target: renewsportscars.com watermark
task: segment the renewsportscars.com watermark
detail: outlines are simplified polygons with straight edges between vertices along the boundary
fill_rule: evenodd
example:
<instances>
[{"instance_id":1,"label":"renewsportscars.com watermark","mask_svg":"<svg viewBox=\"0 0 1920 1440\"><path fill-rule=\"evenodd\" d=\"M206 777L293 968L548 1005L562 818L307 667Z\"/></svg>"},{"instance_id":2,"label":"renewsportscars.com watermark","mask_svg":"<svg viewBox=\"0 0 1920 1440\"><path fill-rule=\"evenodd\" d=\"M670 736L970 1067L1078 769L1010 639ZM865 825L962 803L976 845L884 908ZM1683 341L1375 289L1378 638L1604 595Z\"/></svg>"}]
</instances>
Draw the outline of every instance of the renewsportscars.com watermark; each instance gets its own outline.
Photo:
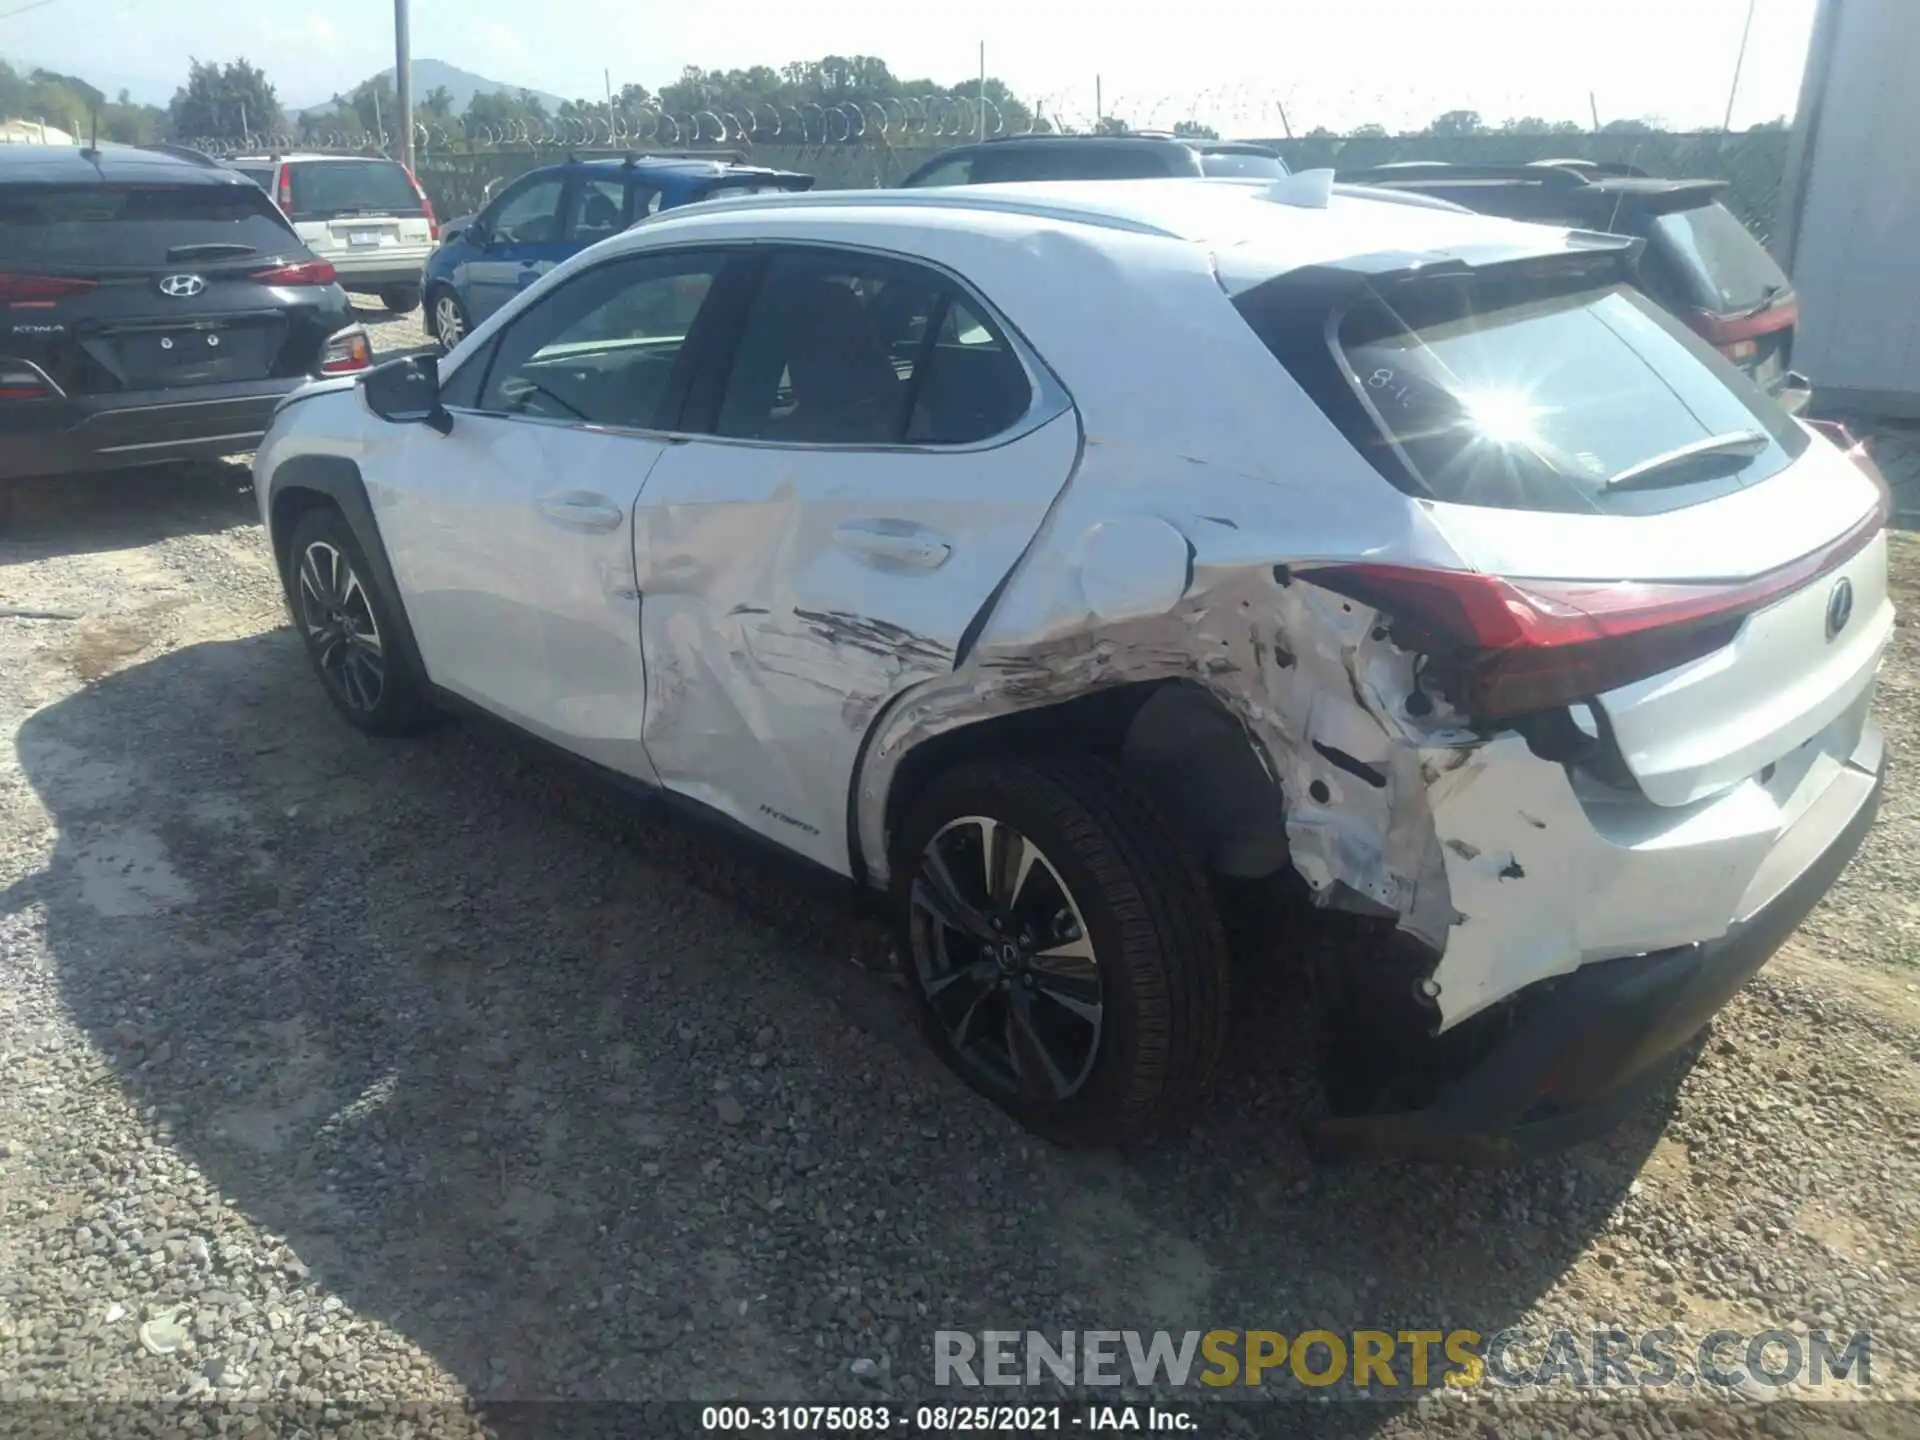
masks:
<instances>
[{"instance_id":1,"label":"renewsportscars.com watermark","mask_svg":"<svg viewBox=\"0 0 1920 1440\"><path fill-rule=\"evenodd\" d=\"M1470 1330L1308 1330L1292 1333L1265 1330L1153 1331L936 1331L934 1337L934 1384L944 1387L1015 1386L1052 1382L1077 1387L1170 1385L1176 1387L1346 1389L1385 1396L1435 1386L1541 1391L1718 1387L1871 1386L1872 1336L1861 1329L1838 1341L1821 1332L1717 1330L1691 1342L1670 1328L1632 1334L1619 1328L1532 1330L1514 1328L1486 1334Z\"/></svg>"}]
</instances>

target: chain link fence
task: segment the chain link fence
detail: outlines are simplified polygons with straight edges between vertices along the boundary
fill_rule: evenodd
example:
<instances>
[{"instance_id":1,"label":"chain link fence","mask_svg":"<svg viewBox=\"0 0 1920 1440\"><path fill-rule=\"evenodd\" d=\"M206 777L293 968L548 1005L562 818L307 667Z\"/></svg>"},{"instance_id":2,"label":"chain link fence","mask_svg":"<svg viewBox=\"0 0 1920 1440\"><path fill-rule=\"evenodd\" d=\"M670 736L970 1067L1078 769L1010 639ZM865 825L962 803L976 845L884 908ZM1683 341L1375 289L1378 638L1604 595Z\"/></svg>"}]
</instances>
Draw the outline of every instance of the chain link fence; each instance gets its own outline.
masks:
<instances>
[{"instance_id":1,"label":"chain link fence","mask_svg":"<svg viewBox=\"0 0 1920 1440\"><path fill-rule=\"evenodd\" d=\"M581 159L635 153L695 153L813 174L820 189L892 186L932 154L985 132L991 138L1049 128L1045 120L1024 119L1016 128L994 104L938 97L828 106L759 105L743 110L674 114L651 109L595 117L573 116L491 125L418 126L415 137L418 176L442 216L469 214L506 180L570 154ZM1772 235L1790 139L1784 129L1743 132L1480 133L1463 135L1327 136L1269 140L1292 168L1361 168L1408 160L1511 164L1552 157L1631 163L1656 176L1717 179L1728 183L1727 203L1764 241ZM242 140L189 141L194 147L216 155L300 150L394 154L397 137L309 131L299 135L251 135Z\"/></svg>"}]
</instances>

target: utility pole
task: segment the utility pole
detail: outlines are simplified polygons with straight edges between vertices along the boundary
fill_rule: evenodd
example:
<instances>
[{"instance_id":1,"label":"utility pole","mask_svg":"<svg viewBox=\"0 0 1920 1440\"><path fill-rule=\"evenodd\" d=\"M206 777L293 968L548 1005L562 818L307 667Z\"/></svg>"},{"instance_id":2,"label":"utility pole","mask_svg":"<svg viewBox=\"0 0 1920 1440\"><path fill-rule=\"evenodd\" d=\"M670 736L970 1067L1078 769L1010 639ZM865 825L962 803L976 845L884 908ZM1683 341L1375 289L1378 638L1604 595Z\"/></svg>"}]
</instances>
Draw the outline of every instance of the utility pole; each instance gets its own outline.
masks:
<instances>
[{"instance_id":1,"label":"utility pole","mask_svg":"<svg viewBox=\"0 0 1920 1440\"><path fill-rule=\"evenodd\" d=\"M986 75L985 47L983 40L979 47L979 76L977 138L983 142L986 135L986 95L985 91Z\"/></svg>"},{"instance_id":2,"label":"utility pole","mask_svg":"<svg viewBox=\"0 0 1920 1440\"><path fill-rule=\"evenodd\" d=\"M1756 0L1750 0L1729 93L1723 125L1723 130L1730 131L1733 111L1748 45L1756 7Z\"/></svg>"},{"instance_id":3,"label":"utility pole","mask_svg":"<svg viewBox=\"0 0 1920 1440\"><path fill-rule=\"evenodd\" d=\"M618 144L617 127L613 93L611 85L610 68L603 70L607 100L607 107L609 130L608 144L610 148Z\"/></svg>"},{"instance_id":4,"label":"utility pole","mask_svg":"<svg viewBox=\"0 0 1920 1440\"><path fill-rule=\"evenodd\" d=\"M411 172L414 166L413 109L409 20L409 0L394 0L396 59L396 93L400 117L400 141L399 160Z\"/></svg>"}]
</instances>

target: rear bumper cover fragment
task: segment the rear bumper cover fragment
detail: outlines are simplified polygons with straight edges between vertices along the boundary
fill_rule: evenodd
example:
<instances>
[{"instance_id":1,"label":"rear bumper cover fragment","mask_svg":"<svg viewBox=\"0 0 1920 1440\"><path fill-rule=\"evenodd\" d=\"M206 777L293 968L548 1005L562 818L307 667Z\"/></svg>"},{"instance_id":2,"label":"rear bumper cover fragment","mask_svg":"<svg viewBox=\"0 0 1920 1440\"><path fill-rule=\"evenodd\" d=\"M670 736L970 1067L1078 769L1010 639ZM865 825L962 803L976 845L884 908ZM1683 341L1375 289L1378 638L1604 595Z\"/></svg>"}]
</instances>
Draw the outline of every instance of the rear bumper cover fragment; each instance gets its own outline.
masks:
<instances>
[{"instance_id":1,"label":"rear bumper cover fragment","mask_svg":"<svg viewBox=\"0 0 1920 1440\"><path fill-rule=\"evenodd\" d=\"M1309 1138L1320 1157L1333 1160L1412 1159L1494 1164L1511 1163L1562 1150L1610 1131L1656 1090L1668 1060L1683 1050L1782 944L1829 890L1871 829L1882 795L1882 743L1870 726L1835 787L1833 825L1807 827L1786 838L1753 888L1785 871L1794 874L1717 940L1590 964L1549 982L1537 1005L1467 1072L1454 1079L1425 1108L1401 1113L1322 1117L1309 1125Z\"/></svg>"}]
</instances>

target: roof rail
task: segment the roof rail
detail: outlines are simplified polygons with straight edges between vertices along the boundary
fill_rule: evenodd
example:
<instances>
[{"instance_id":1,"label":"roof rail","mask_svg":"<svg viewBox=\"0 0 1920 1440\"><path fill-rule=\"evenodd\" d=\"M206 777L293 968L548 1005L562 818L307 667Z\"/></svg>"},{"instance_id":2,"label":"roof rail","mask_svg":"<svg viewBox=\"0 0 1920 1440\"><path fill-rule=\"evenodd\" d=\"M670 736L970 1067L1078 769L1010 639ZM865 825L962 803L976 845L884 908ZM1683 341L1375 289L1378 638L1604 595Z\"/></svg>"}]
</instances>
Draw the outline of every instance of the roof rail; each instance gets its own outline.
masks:
<instances>
[{"instance_id":1,"label":"roof rail","mask_svg":"<svg viewBox=\"0 0 1920 1440\"><path fill-rule=\"evenodd\" d=\"M1589 183L1586 175L1571 166L1548 164L1455 164L1447 162L1417 161L1395 163L1340 172L1341 181L1352 183L1379 184L1497 180L1528 182L1567 188L1579 188Z\"/></svg>"},{"instance_id":2,"label":"roof rail","mask_svg":"<svg viewBox=\"0 0 1920 1440\"><path fill-rule=\"evenodd\" d=\"M1127 130L1123 132L1078 132L1038 131L988 137L984 143L993 144L1038 140L1090 140L1169 139L1174 138L1167 132Z\"/></svg>"},{"instance_id":3,"label":"roof rail","mask_svg":"<svg viewBox=\"0 0 1920 1440\"><path fill-rule=\"evenodd\" d=\"M133 147L141 150L163 154L206 166L218 168L225 168L219 160L205 152L188 147L167 142L156 141Z\"/></svg>"},{"instance_id":4,"label":"roof rail","mask_svg":"<svg viewBox=\"0 0 1920 1440\"><path fill-rule=\"evenodd\" d=\"M734 149L692 150L664 150L648 149L641 151L628 151L620 157L622 163L630 167L640 161L652 159L678 159L709 160L722 163L745 164L749 162L743 152ZM591 163L595 160L613 157L590 157L585 162L570 154L566 157L569 163Z\"/></svg>"}]
</instances>

